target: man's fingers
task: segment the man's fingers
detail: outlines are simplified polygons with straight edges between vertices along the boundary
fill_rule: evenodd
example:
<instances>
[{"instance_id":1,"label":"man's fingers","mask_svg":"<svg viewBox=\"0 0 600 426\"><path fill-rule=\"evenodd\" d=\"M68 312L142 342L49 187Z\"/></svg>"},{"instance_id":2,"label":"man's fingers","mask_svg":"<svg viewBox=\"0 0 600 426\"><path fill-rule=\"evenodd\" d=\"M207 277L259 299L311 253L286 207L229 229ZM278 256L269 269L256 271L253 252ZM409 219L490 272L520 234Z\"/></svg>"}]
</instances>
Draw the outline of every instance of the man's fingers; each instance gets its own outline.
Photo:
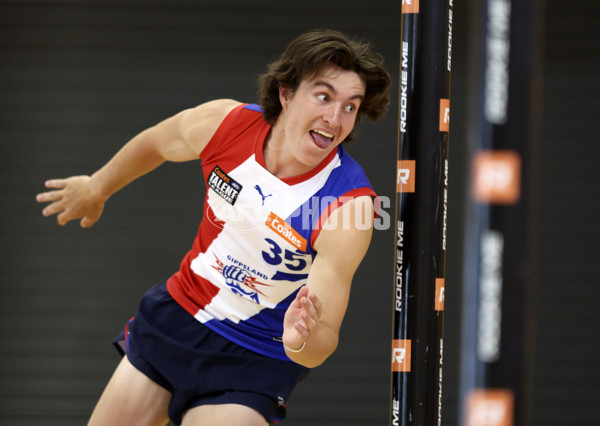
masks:
<instances>
[{"instance_id":1,"label":"man's fingers","mask_svg":"<svg viewBox=\"0 0 600 426\"><path fill-rule=\"evenodd\" d=\"M315 309L318 317L320 317L322 310L322 304L316 294L312 293L309 295L309 299L312 305Z\"/></svg>"},{"instance_id":2,"label":"man's fingers","mask_svg":"<svg viewBox=\"0 0 600 426\"><path fill-rule=\"evenodd\" d=\"M302 297L306 297L308 295L309 291L307 287L306 286L302 286L298 292L297 295L296 299L300 300Z\"/></svg>"},{"instance_id":3,"label":"man's fingers","mask_svg":"<svg viewBox=\"0 0 600 426\"><path fill-rule=\"evenodd\" d=\"M317 312L308 299L304 298L303 301L303 309L300 314L300 317L297 323L300 323L302 327L310 333L318 324L319 316L317 316Z\"/></svg>"},{"instance_id":4,"label":"man's fingers","mask_svg":"<svg viewBox=\"0 0 600 426\"><path fill-rule=\"evenodd\" d=\"M314 298L305 297L301 299L302 306L309 316L316 321L320 317L321 311L320 302Z\"/></svg>"},{"instance_id":5,"label":"man's fingers","mask_svg":"<svg viewBox=\"0 0 600 426\"><path fill-rule=\"evenodd\" d=\"M64 179L53 179L45 181L45 186L48 188L57 189L57 190L40 193L36 195L36 202L54 202L62 199L64 195L64 191L61 190L65 188L66 184Z\"/></svg>"},{"instance_id":6,"label":"man's fingers","mask_svg":"<svg viewBox=\"0 0 600 426\"><path fill-rule=\"evenodd\" d=\"M64 196L64 191L65 183L63 179L53 179L45 182L45 186L48 188L57 189L57 190L40 193L36 195L36 201L41 203L46 202L51 202L55 204L54 202L61 200ZM61 209L57 210L57 205L49 205L44 210L44 215L47 216L55 213Z\"/></svg>"},{"instance_id":7,"label":"man's fingers","mask_svg":"<svg viewBox=\"0 0 600 426\"><path fill-rule=\"evenodd\" d=\"M309 337L310 333L306 326L306 324L298 322L297 321L294 325L295 330L305 339Z\"/></svg>"},{"instance_id":8,"label":"man's fingers","mask_svg":"<svg viewBox=\"0 0 600 426\"><path fill-rule=\"evenodd\" d=\"M46 181L45 182L45 186L48 188L52 188L57 189L64 188L66 184L64 179L51 179Z\"/></svg>"},{"instance_id":9,"label":"man's fingers","mask_svg":"<svg viewBox=\"0 0 600 426\"><path fill-rule=\"evenodd\" d=\"M42 210L42 214L47 217L48 216L59 213L64 209L63 204L64 203L59 202L55 202L47 206Z\"/></svg>"},{"instance_id":10,"label":"man's fingers","mask_svg":"<svg viewBox=\"0 0 600 426\"><path fill-rule=\"evenodd\" d=\"M63 226L67 224L70 221L76 218L67 210L63 210L57 217L57 221L59 225Z\"/></svg>"},{"instance_id":11,"label":"man's fingers","mask_svg":"<svg viewBox=\"0 0 600 426\"><path fill-rule=\"evenodd\" d=\"M303 298L305 298L308 290L305 285L301 287L291 305L291 307L298 308L296 309L301 309L303 305L302 302Z\"/></svg>"},{"instance_id":12,"label":"man's fingers","mask_svg":"<svg viewBox=\"0 0 600 426\"><path fill-rule=\"evenodd\" d=\"M83 228L89 228L94 225L94 223L99 219L94 219L89 216L86 216L82 218L80 222L80 226Z\"/></svg>"},{"instance_id":13,"label":"man's fingers","mask_svg":"<svg viewBox=\"0 0 600 426\"><path fill-rule=\"evenodd\" d=\"M59 200L63 196L63 192L61 191L51 191L49 192L41 193L36 196L36 201L39 202L53 202Z\"/></svg>"}]
</instances>

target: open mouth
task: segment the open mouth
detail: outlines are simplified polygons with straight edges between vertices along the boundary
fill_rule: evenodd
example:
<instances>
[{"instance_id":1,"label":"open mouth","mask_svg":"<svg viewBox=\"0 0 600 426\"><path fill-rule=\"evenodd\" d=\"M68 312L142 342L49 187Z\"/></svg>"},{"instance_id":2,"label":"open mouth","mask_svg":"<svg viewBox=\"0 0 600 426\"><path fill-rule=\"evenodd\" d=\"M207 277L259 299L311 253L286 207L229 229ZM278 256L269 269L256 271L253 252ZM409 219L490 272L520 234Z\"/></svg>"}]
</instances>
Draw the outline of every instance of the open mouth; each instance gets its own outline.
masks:
<instances>
[{"instance_id":1,"label":"open mouth","mask_svg":"<svg viewBox=\"0 0 600 426\"><path fill-rule=\"evenodd\" d=\"M316 145L323 149L328 148L333 141L334 135L320 130L311 130L310 133Z\"/></svg>"}]
</instances>

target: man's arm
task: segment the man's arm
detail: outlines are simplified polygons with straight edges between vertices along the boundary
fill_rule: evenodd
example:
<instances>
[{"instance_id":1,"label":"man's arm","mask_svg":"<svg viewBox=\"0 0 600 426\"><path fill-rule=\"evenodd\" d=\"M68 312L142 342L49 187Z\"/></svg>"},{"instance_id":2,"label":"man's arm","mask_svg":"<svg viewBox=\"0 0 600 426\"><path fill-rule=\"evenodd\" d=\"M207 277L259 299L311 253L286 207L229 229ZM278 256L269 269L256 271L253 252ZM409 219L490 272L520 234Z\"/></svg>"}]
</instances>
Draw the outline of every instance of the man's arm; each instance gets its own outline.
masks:
<instances>
[{"instance_id":1,"label":"man's arm","mask_svg":"<svg viewBox=\"0 0 600 426\"><path fill-rule=\"evenodd\" d=\"M283 340L288 357L298 363L311 368L322 364L337 348L340 328L347 308L353 275L365 255L371 240L373 225L373 202L370 196L362 196L346 203L332 213L320 233L314 245L317 254L310 271L306 287L302 288L286 313L284 321L284 331ZM299 352L294 350L302 348Z\"/></svg>"},{"instance_id":2,"label":"man's arm","mask_svg":"<svg viewBox=\"0 0 600 426\"><path fill-rule=\"evenodd\" d=\"M232 100L216 100L181 112L136 135L107 163L91 176L76 176L64 179L52 179L45 182L46 187L54 190L39 194L36 198L38 202L51 202L43 210L44 217L56 214L58 223L62 226L71 220L81 219L81 227L90 227L100 218L105 203L109 197L137 178L150 172L166 161L178 162L198 159L200 153L208 143L227 114L240 103Z\"/></svg>"}]
</instances>

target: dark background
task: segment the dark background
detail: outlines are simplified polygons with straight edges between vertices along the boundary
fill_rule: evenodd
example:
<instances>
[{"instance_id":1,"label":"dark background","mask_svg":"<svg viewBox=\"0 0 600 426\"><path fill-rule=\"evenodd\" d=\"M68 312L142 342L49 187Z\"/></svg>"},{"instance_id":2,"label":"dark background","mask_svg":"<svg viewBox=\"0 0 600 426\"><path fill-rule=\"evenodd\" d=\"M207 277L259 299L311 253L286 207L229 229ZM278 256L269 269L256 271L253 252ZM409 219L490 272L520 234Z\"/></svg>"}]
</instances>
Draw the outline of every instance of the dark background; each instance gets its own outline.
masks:
<instances>
[{"instance_id":1,"label":"dark background","mask_svg":"<svg viewBox=\"0 0 600 426\"><path fill-rule=\"evenodd\" d=\"M193 239L199 221L204 190L198 163L168 164L116 194L107 205L103 218L90 230L81 230L75 222L61 229L53 219L43 218L35 198L47 178L92 173L137 132L181 110L214 98L229 97L244 101L255 101L255 78L298 33L317 26L335 28L367 38L385 55L396 84L398 80L401 1L305 1L300 2L224 0L220 1L0 1L0 425L82 425L119 360L109 341L133 313L144 290L174 273ZM544 88L538 252L536 295L536 356L532 369L534 425L598 425L600 341L597 311L600 295L597 241L600 236L600 141L597 135L600 89L600 1L547 0L544 13L543 80ZM376 231L370 250L355 279L352 296L338 351L297 389L289 409L288 425L384 425L388 423L394 249L392 229ZM444 360L444 425L457 425L461 247L465 176L468 2L455 1L451 100L449 231L447 261ZM394 217L398 84L394 87L391 111L377 126L365 123L350 152L364 167L378 193L393 200L387 212Z\"/></svg>"}]
</instances>

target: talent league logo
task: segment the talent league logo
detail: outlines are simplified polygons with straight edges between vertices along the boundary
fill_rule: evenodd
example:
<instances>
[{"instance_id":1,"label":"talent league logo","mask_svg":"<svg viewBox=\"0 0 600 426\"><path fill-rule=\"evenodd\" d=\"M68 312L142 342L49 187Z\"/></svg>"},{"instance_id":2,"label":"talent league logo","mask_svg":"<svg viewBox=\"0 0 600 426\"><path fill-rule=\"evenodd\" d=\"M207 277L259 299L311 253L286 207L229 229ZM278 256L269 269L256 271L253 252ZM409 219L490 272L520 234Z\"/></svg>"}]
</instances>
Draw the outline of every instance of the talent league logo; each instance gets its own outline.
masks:
<instances>
[{"instance_id":1,"label":"talent league logo","mask_svg":"<svg viewBox=\"0 0 600 426\"><path fill-rule=\"evenodd\" d=\"M220 169L219 166L216 166L211 172L208 178L207 183L211 189L212 189L220 196L228 202L229 204L234 205L243 186L236 181Z\"/></svg>"}]
</instances>

